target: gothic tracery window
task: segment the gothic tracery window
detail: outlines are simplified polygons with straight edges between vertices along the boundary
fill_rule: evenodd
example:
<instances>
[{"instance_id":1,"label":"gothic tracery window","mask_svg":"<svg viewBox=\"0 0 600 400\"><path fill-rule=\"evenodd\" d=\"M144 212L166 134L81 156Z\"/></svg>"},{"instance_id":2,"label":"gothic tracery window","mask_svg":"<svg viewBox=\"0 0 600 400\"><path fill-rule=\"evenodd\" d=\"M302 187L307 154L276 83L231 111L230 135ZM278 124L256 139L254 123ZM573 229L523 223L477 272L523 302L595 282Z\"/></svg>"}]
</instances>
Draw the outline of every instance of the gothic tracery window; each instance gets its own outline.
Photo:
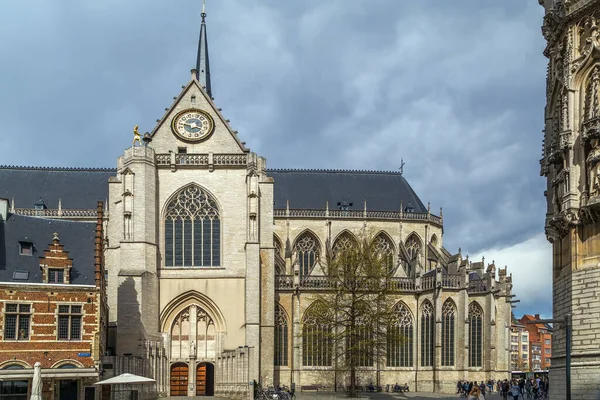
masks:
<instances>
[{"instance_id":1,"label":"gothic tracery window","mask_svg":"<svg viewBox=\"0 0 600 400\"><path fill-rule=\"evenodd\" d=\"M319 255L319 246L315 236L308 232L306 232L297 240L294 249L297 256L297 260L299 264L300 278L302 278L309 275L316 262Z\"/></svg>"},{"instance_id":2,"label":"gothic tracery window","mask_svg":"<svg viewBox=\"0 0 600 400\"><path fill-rule=\"evenodd\" d=\"M331 318L326 308L321 303L315 302L307 309L303 318L302 339L302 360L304 366L332 366L332 342L331 338L332 328L329 322Z\"/></svg>"},{"instance_id":3,"label":"gothic tracery window","mask_svg":"<svg viewBox=\"0 0 600 400\"><path fill-rule=\"evenodd\" d=\"M452 300L449 299L444 302L442 309L442 355L441 366L453 366L455 362L455 332L456 308Z\"/></svg>"},{"instance_id":4,"label":"gothic tracery window","mask_svg":"<svg viewBox=\"0 0 600 400\"><path fill-rule=\"evenodd\" d=\"M405 247L408 254L409 260L410 261L411 261L417 257L417 256L420 252L422 247L421 242L417 236L413 234L406 240L405 245Z\"/></svg>"},{"instance_id":5,"label":"gothic tracery window","mask_svg":"<svg viewBox=\"0 0 600 400\"><path fill-rule=\"evenodd\" d=\"M429 367L433 366L434 352L434 339L435 341L434 330L435 323L434 316L434 309L432 305L429 301L425 301L421 308L421 366Z\"/></svg>"},{"instance_id":6,"label":"gothic tracery window","mask_svg":"<svg viewBox=\"0 0 600 400\"><path fill-rule=\"evenodd\" d=\"M395 267L394 262L394 251L393 246L391 242L387 236L382 233L375 237L373 244L373 248L380 256L385 258L385 261L389 271L391 272Z\"/></svg>"},{"instance_id":7,"label":"gothic tracery window","mask_svg":"<svg viewBox=\"0 0 600 400\"><path fill-rule=\"evenodd\" d=\"M278 303L275 309L275 337L274 360L274 366L288 366L288 324L285 312L281 306Z\"/></svg>"},{"instance_id":8,"label":"gothic tracery window","mask_svg":"<svg viewBox=\"0 0 600 400\"><path fill-rule=\"evenodd\" d=\"M357 242L353 235L348 232L344 232L339 235L335 242L333 246L333 252L334 256L339 253L349 250L353 248L357 245Z\"/></svg>"},{"instance_id":9,"label":"gothic tracery window","mask_svg":"<svg viewBox=\"0 0 600 400\"><path fill-rule=\"evenodd\" d=\"M395 321L387 328L387 366L394 367L413 367L413 318L411 313L406 304L401 302L394 305Z\"/></svg>"},{"instance_id":10,"label":"gothic tracery window","mask_svg":"<svg viewBox=\"0 0 600 400\"><path fill-rule=\"evenodd\" d=\"M469 305L469 312L468 316L469 322L469 367L482 367L483 329L482 331L483 323L483 312L480 306L477 303L473 302Z\"/></svg>"},{"instance_id":11,"label":"gothic tracery window","mask_svg":"<svg viewBox=\"0 0 600 400\"><path fill-rule=\"evenodd\" d=\"M195 185L191 185L180 191L171 201L167 207L165 218L165 267L217 267L221 265L221 228L219 211L215 200L201 188Z\"/></svg>"}]
</instances>

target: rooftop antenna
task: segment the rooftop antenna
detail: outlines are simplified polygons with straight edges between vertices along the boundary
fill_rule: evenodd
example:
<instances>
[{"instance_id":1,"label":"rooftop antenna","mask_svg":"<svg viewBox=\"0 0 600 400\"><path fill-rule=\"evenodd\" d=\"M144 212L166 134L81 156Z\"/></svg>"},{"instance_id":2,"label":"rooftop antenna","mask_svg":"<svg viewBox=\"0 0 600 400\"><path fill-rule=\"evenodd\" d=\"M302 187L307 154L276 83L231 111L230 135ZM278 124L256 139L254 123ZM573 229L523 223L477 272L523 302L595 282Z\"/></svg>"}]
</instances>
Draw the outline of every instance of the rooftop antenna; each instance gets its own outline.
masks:
<instances>
[{"instance_id":1,"label":"rooftop antenna","mask_svg":"<svg viewBox=\"0 0 600 400\"><path fill-rule=\"evenodd\" d=\"M403 175L404 165L407 164L403 161L402 157L401 159L400 174Z\"/></svg>"}]
</instances>

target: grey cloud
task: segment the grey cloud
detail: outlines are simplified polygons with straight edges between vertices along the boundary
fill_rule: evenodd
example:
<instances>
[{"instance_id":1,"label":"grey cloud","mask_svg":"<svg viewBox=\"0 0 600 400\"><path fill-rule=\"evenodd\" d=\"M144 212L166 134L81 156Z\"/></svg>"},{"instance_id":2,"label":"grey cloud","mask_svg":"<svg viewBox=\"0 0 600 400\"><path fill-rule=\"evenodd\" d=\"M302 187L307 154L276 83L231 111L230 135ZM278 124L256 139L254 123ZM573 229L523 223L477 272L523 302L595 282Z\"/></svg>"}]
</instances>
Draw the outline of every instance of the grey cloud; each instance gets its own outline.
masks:
<instances>
[{"instance_id":1,"label":"grey cloud","mask_svg":"<svg viewBox=\"0 0 600 400\"><path fill-rule=\"evenodd\" d=\"M291 2L278 1L209 0L207 21L214 97L250 148L267 158L270 167L398 169L402 157L407 163L404 173L424 202L431 201L434 213L444 206L446 246L454 252L460 245L474 252L521 243L542 230L545 208L543 179L538 176L543 117L545 62L540 27L543 11L536 3L510 0L499 3L456 1L343 0ZM129 142L133 124L148 132L187 81L195 60L200 13L198 1L77 1L51 2L39 1L4 3L0 18L0 54L4 55L0 70L3 91L0 95L0 155L3 164L112 166Z\"/></svg>"}]
</instances>

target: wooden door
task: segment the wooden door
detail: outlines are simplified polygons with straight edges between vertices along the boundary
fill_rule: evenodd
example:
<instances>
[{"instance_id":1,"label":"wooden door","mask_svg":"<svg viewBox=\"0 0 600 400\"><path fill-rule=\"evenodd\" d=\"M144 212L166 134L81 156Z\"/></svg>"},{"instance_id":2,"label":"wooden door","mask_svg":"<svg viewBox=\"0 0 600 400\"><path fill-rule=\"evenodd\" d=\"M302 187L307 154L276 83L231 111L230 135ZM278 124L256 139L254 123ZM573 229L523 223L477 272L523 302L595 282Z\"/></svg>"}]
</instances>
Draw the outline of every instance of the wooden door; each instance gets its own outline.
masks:
<instances>
[{"instance_id":1,"label":"wooden door","mask_svg":"<svg viewBox=\"0 0 600 400\"><path fill-rule=\"evenodd\" d=\"M208 393L206 393L207 379L207 369L206 364L201 364L197 366L196 381L196 395L199 396L204 396Z\"/></svg>"},{"instance_id":2,"label":"wooden door","mask_svg":"<svg viewBox=\"0 0 600 400\"><path fill-rule=\"evenodd\" d=\"M170 396L187 396L188 392L188 364L178 363L180 364L175 364L171 367L170 390Z\"/></svg>"},{"instance_id":3,"label":"wooden door","mask_svg":"<svg viewBox=\"0 0 600 400\"><path fill-rule=\"evenodd\" d=\"M209 363L202 363L197 366L196 377L196 396L214 396L214 368L213 364Z\"/></svg>"}]
</instances>

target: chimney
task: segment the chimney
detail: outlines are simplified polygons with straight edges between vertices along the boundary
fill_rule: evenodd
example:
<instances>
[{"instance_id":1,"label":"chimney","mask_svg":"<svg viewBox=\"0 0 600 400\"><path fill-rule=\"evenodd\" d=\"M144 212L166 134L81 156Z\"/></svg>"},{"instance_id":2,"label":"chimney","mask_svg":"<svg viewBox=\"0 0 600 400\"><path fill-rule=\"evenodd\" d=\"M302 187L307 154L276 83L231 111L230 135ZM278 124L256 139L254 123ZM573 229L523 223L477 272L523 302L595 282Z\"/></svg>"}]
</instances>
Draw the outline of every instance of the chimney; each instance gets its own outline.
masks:
<instances>
[{"instance_id":1,"label":"chimney","mask_svg":"<svg viewBox=\"0 0 600 400\"><path fill-rule=\"evenodd\" d=\"M0 198L0 221L6 221L8 214L9 201L8 199Z\"/></svg>"},{"instance_id":2,"label":"chimney","mask_svg":"<svg viewBox=\"0 0 600 400\"><path fill-rule=\"evenodd\" d=\"M535 314L535 319L537 320L541 319L540 316L540 314Z\"/></svg>"}]
</instances>

